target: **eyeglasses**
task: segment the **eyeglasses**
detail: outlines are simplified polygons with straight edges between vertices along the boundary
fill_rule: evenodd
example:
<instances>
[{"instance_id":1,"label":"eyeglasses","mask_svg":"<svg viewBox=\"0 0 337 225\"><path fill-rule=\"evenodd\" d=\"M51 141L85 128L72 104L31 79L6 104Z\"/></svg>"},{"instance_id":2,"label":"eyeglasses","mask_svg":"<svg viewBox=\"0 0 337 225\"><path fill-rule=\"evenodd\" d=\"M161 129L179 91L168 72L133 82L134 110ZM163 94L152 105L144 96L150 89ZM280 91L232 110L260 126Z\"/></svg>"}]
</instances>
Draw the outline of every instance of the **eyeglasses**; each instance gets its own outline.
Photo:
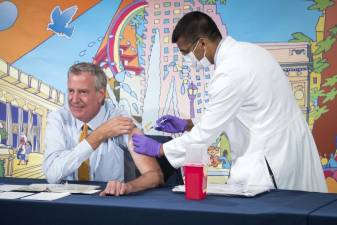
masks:
<instances>
[{"instance_id":1,"label":"eyeglasses","mask_svg":"<svg viewBox=\"0 0 337 225\"><path fill-rule=\"evenodd\" d=\"M180 49L180 52L184 55L185 55L192 51L191 49L193 49L196 47L193 47L194 45L200 38L199 37L195 39L188 48L184 49Z\"/></svg>"}]
</instances>

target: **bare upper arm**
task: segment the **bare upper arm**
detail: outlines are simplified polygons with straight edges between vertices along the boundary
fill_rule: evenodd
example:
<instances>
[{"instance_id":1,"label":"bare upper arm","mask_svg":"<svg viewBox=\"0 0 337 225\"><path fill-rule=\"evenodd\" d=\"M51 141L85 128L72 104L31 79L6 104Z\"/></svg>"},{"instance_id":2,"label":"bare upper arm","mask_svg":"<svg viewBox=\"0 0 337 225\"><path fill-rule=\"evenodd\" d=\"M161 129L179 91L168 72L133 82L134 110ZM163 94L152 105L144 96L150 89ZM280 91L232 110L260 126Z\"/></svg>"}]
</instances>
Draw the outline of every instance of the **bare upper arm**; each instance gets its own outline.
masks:
<instances>
[{"instance_id":1,"label":"bare upper arm","mask_svg":"<svg viewBox=\"0 0 337 225\"><path fill-rule=\"evenodd\" d=\"M157 162L155 158L148 156L136 153L134 150L132 139L132 135L135 134L139 134L143 135L142 131L137 128L134 128L129 137L129 141L128 146L129 151L138 169L141 174L151 171L156 170L160 170L159 164Z\"/></svg>"}]
</instances>

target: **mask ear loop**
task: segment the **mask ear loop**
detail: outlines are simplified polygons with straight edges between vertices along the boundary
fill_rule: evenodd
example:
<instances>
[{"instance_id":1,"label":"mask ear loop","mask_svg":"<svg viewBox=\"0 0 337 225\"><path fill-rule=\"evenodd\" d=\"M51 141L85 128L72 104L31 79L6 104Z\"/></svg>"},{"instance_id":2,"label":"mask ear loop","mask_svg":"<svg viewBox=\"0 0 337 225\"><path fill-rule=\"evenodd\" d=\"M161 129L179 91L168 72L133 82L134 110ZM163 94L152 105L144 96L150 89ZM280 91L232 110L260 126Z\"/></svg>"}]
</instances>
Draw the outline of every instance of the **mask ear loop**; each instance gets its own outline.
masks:
<instances>
[{"instance_id":1,"label":"mask ear loop","mask_svg":"<svg viewBox=\"0 0 337 225\"><path fill-rule=\"evenodd\" d=\"M204 49L204 56L203 56L205 59L206 55L207 48L205 44Z\"/></svg>"},{"instance_id":2,"label":"mask ear loop","mask_svg":"<svg viewBox=\"0 0 337 225\"><path fill-rule=\"evenodd\" d=\"M199 39L192 52L194 55L194 52L199 43L199 40L201 39Z\"/></svg>"},{"instance_id":3,"label":"mask ear loop","mask_svg":"<svg viewBox=\"0 0 337 225\"><path fill-rule=\"evenodd\" d=\"M203 57L206 57L206 53L207 49L206 45L204 45L204 53ZM201 38L198 40L199 41Z\"/></svg>"}]
</instances>

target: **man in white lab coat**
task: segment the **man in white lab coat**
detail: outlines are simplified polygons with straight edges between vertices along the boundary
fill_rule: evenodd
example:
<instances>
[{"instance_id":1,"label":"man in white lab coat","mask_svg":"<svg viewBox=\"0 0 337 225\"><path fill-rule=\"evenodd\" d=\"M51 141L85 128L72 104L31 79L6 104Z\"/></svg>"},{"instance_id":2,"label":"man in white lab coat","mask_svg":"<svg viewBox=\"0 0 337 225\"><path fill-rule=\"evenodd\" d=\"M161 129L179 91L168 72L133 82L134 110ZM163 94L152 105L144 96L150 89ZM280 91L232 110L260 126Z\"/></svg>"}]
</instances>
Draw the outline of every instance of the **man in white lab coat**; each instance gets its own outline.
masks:
<instances>
[{"instance_id":1,"label":"man in white lab coat","mask_svg":"<svg viewBox=\"0 0 337 225\"><path fill-rule=\"evenodd\" d=\"M133 141L136 152L152 156L159 157L164 154L172 165L177 168L183 166L186 161L186 152L195 149L206 149L223 131L227 136L230 143L233 163L229 182L247 185L260 185L284 189L323 192L327 191L326 185L317 149L310 130L294 97L287 78L277 61L265 50L257 45L236 41L230 37L222 37L216 25L208 15L200 12L191 12L182 17L173 31L172 42L177 44L184 57L184 62L196 67L206 67L211 64L215 64L215 70L209 85L209 101L199 121L193 125L192 121L183 119L168 115L158 119L158 130L172 133L188 131L181 136L162 145L151 139L141 135L133 135Z\"/></svg>"}]
</instances>

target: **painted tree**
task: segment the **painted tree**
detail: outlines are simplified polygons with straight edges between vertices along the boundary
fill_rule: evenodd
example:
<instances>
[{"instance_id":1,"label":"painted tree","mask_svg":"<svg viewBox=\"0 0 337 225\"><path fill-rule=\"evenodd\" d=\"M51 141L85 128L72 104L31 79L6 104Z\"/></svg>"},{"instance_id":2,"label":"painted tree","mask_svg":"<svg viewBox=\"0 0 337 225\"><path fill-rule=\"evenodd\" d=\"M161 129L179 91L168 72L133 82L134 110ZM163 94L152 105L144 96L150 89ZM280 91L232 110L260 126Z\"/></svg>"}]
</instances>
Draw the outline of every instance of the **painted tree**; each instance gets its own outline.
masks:
<instances>
[{"instance_id":1,"label":"painted tree","mask_svg":"<svg viewBox=\"0 0 337 225\"><path fill-rule=\"evenodd\" d=\"M327 175L337 173L337 168L330 163L336 160L337 152L337 98L336 100L337 92L337 65L336 61L337 53L336 34L337 36L337 6L333 0L314 0L312 5L307 9L312 10L318 10L322 15L319 19L318 24L317 37L316 43L303 33L294 33L291 42L304 41L308 42L311 46L313 55L312 82L314 86L310 91L310 98L313 105L312 109L310 113L311 122L314 122L312 132L322 160L326 160L329 164L325 164L324 170L330 172L325 174L329 192L337 192L337 179L335 176ZM324 165L324 161L322 161L322 165Z\"/></svg>"},{"instance_id":2,"label":"painted tree","mask_svg":"<svg viewBox=\"0 0 337 225\"><path fill-rule=\"evenodd\" d=\"M330 65L328 61L323 57L322 53L328 52L336 42L337 25L330 29L329 30L330 35L315 44L317 48L313 53L314 57L313 62L313 68L312 72L321 73L327 69ZM323 114L329 111L329 110L326 104L330 101L334 101L336 96L335 91L337 90L333 89L329 90L327 93L326 90L320 89L319 90L315 89L316 90L311 90L311 98L312 102L316 101L319 97L323 97L324 99L321 104L315 106L314 111L311 112L311 116L316 120L320 118ZM307 8L310 10L316 10L321 11L323 16L327 8L334 5L334 0L311 0L315 3ZM289 40L289 42L308 42L313 47L314 41L309 37L301 32L297 32L292 34L293 39ZM320 86L323 87L329 86L331 87L336 84L336 79L329 78L322 82L325 82Z\"/></svg>"},{"instance_id":3,"label":"painted tree","mask_svg":"<svg viewBox=\"0 0 337 225\"><path fill-rule=\"evenodd\" d=\"M304 41L308 42L312 46L313 60L313 68L312 73L320 74L321 83L317 83L316 87L310 90L311 98L313 105L310 115L314 122L313 129L313 133L320 155L330 155L336 152L337 125L337 97L337 65L336 61L337 51L336 39L337 31L337 6L333 0L315 0L313 4L307 9L320 11L322 14L320 22L324 22L323 27L323 34L321 39L315 42L303 33L294 33L291 42Z\"/></svg>"}]
</instances>

